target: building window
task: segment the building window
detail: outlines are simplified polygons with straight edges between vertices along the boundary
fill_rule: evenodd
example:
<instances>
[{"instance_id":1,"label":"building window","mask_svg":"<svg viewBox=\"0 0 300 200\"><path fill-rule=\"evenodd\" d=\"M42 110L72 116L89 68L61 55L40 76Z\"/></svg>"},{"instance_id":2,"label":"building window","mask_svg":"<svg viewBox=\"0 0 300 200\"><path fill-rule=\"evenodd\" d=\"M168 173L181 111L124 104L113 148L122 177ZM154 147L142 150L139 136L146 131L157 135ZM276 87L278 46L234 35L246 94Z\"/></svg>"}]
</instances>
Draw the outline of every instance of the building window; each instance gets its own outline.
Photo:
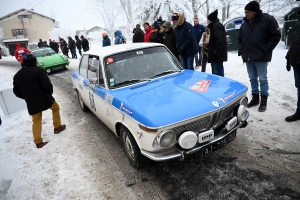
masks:
<instances>
[{"instance_id":1,"label":"building window","mask_svg":"<svg viewBox=\"0 0 300 200\"><path fill-rule=\"evenodd\" d=\"M21 18L24 19L29 19L29 15L21 15Z\"/></svg>"},{"instance_id":2,"label":"building window","mask_svg":"<svg viewBox=\"0 0 300 200\"><path fill-rule=\"evenodd\" d=\"M24 35L23 30L24 29L15 29L16 36L17 35Z\"/></svg>"}]
</instances>

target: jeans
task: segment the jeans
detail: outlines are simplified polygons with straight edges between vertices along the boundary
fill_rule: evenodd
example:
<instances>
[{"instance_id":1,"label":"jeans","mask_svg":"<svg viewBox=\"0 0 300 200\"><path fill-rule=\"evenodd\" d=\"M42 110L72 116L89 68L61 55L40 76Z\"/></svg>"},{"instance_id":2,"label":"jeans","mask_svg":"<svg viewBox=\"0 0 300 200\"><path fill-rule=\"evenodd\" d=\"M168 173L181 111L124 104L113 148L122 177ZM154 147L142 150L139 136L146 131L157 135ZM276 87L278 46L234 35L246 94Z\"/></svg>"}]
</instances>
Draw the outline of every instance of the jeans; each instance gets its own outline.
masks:
<instances>
[{"instance_id":1,"label":"jeans","mask_svg":"<svg viewBox=\"0 0 300 200\"><path fill-rule=\"evenodd\" d=\"M184 56L181 56L181 60L182 66L185 70L186 69L194 70L194 65L193 67L194 61L194 56L186 56L188 57Z\"/></svg>"},{"instance_id":2,"label":"jeans","mask_svg":"<svg viewBox=\"0 0 300 200\"><path fill-rule=\"evenodd\" d=\"M295 80L295 86L297 89L298 97L297 104L297 108L296 113L299 114L300 114L300 68L293 67Z\"/></svg>"},{"instance_id":3,"label":"jeans","mask_svg":"<svg viewBox=\"0 0 300 200\"><path fill-rule=\"evenodd\" d=\"M195 55L195 60L196 66L201 66L202 60L201 48L199 48L199 53L198 51Z\"/></svg>"},{"instance_id":4,"label":"jeans","mask_svg":"<svg viewBox=\"0 0 300 200\"><path fill-rule=\"evenodd\" d=\"M269 90L267 75L267 67L268 63L266 62L248 62L246 63L248 75L250 80L252 92L252 94L260 94L265 96L269 96L268 90ZM259 89L259 84L260 86L260 92Z\"/></svg>"},{"instance_id":5,"label":"jeans","mask_svg":"<svg viewBox=\"0 0 300 200\"><path fill-rule=\"evenodd\" d=\"M32 116L32 122L33 122L32 126L32 130L35 144L38 144L42 142L43 141L41 137L42 127L42 112L40 112L33 115ZM54 128L56 128L60 126L61 124L60 112L60 108L56 101L54 102L52 106L49 108L52 110L52 114L53 124Z\"/></svg>"},{"instance_id":6,"label":"jeans","mask_svg":"<svg viewBox=\"0 0 300 200\"><path fill-rule=\"evenodd\" d=\"M81 48L78 49L80 56L82 56Z\"/></svg>"},{"instance_id":7,"label":"jeans","mask_svg":"<svg viewBox=\"0 0 300 200\"><path fill-rule=\"evenodd\" d=\"M72 58L76 58L77 60L76 47L75 47L71 48L71 50Z\"/></svg>"},{"instance_id":8,"label":"jeans","mask_svg":"<svg viewBox=\"0 0 300 200\"><path fill-rule=\"evenodd\" d=\"M224 71L223 62L216 62L212 63L212 66L213 74L218 75L224 77Z\"/></svg>"}]
</instances>

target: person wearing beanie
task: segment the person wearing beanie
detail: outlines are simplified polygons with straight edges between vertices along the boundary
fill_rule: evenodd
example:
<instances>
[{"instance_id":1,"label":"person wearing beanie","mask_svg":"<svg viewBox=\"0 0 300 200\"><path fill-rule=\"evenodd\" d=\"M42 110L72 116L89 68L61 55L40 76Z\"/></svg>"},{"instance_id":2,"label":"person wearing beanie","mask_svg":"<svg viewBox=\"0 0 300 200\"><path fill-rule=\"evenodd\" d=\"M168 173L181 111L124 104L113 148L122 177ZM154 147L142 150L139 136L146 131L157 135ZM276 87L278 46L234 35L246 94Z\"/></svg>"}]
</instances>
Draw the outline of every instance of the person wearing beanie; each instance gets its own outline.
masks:
<instances>
[{"instance_id":1,"label":"person wearing beanie","mask_svg":"<svg viewBox=\"0 0 300 200\"><path fill-rule=\"evenodd\" d=\"M103 42L102 40L102 45L103 47L107 46L111 46L111 41L109 37L108 37L106 32L103 32L102 34Z\"/></svg>"},{"instance_id":2,"label":"person wearing beanie","mask_svg":"<svg viewBox=\"0 0 300 200\"><path fill-rule=\"evenodd\" d=\"M180 61L177 51L176 44L175 32L174 30L171 22L166 22L162 24L163 29L164 27L165 36L164 41L164 45L171 51L178 61L179 63Z\"/></svg>"},{"instance_id":3,"label":"person wearing beanie","mask_svg":"<svg viewBox=\"0 0 300 200\"><path fill-rule=\"evenodd\" d=\"M22 54L24 66L16 73L13 79L13 91L16 96L26 101L28 113L32 116L32 130L34 141L37 148L41 148L49 142L44 142L41 136L42 130L42 112L50 108L52 110L52 114L54 130L54 134L58 134L66 128L67 125L61 124L60 112L60 108L52 95L53 93L53 87L49 78L45 70L41 68L36 66L36 58L33 54L29 53L24 53Z\"/></svg>"},{"instance_id":4,"label":"person wearing beanie","mask_svg":"<svg viewBox=\"0 0 300 200\"><path fill-rule=\"evenodd\" d=\"M218 18L218 10L215 10L207 16L208 22L208 26L207 26L210 30L210 39L204 42L204 45L208 47L208 62L211 63L212 67L213 74L217 75L225 77L224 76L224 71L223 62L228 60L227 59L227 47L226 32L224 27L222 23L221 24Z\"/></svg>"},{"instance_id":5,"label":"person wearing beanie","mask_svg":"<svg viewBox=\"0 0 300 200\"><path fill-rule=\"evenodd\" d=\"M143 26L145 30L144 38L144 42L150 42L151 35L153 31L152 25L151 27L148 22L145 22L143 25Z\"/></svg>"},{"instance_id":6,"label":"person wearing beanie","mask_svg":"<svg viewBox=\"0 0 300 200\"><path fill-rule=\"evenodd\" d=\"M242 57L243 62L245 62L247 67L248 76L250 80L252 97L251 101L247 105L248 108L259 105L258 111L262 112L266 111L267 105L267 101L269 94L269 87L267 75L267 70L268 62L271 61L273 49L277 46L281 38L280 30L277 22L274 17L262 12L260 9L260 4L256 1L250 1L245 7L245 17L243 18L244 22L240 28L238 39L238 55Z\"/></svg>"},{"instance_id":7,"label":"person wearing beanie","mask_svg":"<svg viewBox=\"0 0 300 200\"><path fill-rule=\"evenodd\" d=\"M133 43L144 42L144 32L141 30L140 25L141 24L136 24L136 26L133 37L132 41Z\"/></svg>"},{"instance_id":8,"label":"person wearing beanie","mask_svg":"<svg viewBox=\"0 0 300 200\"><path fill-rule=\"evenodd\" d=\"M21 46L18 42L16 45L16 49L14 53L14 55L16 59L21 65L22 67L24 66L23 63L22 53L26 52L29 53L31 52L27 49L28 48L22 47Z\"/></svg>"},{"instance_id":9,"label":"person wearing beanie","mask_svg":"<svg viewBox=\"0 0 300 200\"><path fill-rule=\"evenodd\" d=\"M192 25L188 22L185 19L185 18L184 14L179 14L179 16L178 20L173 20L173 22L176 26L175 31L176 44L177 52L181 57L181 63L183 68L186 69L194 70L194 56L199 50L194 33L194 29ZM172 18L173 19L173 15Z\"/></svg>"},{"instance_id":10,"label":"person wearing beanie","mask_svg":"<svg viewBox=\"0 0 300 200\"><path fill-rule=\"evenodd\" d=\"M164 42L164 32L161 32L160 26L159 26L158 22L154 22L153 27L152 25L153 29L150 39L150 42L160 43L163 44Z\"/></svg>"}]
</instances>

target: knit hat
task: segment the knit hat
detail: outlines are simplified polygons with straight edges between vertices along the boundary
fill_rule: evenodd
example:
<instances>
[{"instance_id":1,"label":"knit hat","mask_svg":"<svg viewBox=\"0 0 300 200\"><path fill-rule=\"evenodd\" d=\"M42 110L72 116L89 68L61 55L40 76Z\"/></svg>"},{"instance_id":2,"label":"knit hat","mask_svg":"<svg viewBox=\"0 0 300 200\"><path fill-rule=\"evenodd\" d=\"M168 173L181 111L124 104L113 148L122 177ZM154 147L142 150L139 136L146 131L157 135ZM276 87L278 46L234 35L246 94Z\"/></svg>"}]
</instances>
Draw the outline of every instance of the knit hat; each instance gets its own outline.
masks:
<instances>
[{"instance_id":1,"label":"knit hat","mask_svg":"<svg viewBox=\"0 0 300 200\"><path fill-rule=\"evenodd\" d=\"M171 22L168 21L166 22L161 26L163 27L166 28L164 27L171 28L172 28L172 26Z\"/></svg>"},{"instance_id":2,"label":"knit hat","mask_svg":"<svg viewBox=\"0 0 300 200\"><path fill-rule=\"evenodd\" d=\"M250 2L245 6L245 10L255 12L259 12L260 10L260 6L258 2L256 1L252 1Z\"/></svg>"},{"instance_id":3,"label":"knit hat","mask_svg":"<svg viewBox=\"0 0 300 200\"><path fill-rule=\"evenodd\" d=\"M140 24L136 24L136 28L140 28Z\"/></svg>"},{"instance_id":4,"label":"knit hat","mask_svg":"<svg viewBox=\"0 0 300 200\"><path fill-rule=\"evenodd\" d=\"M180 19L179 18L179 14L177 13L173 13L172 16L172 21Z\"/></svg>"},{"instance_id":5,"label":"knit hat","mask_svg":"<svg viewBox=\"0 0 300 200\"><path fill-rule=\"evenodd\" d=\"M108 35L106 34L108 33L104 32L102 33L102 37L104 37Z\"/></svg>"},{"instance_id":6,"label":"knit hat","mask_svg":"<svg viewBox=\"0 0 300 200\"><path fill-rule=\"evenodd\" d=\"M207 16L208 20L213 21L217 19L218 14L218 10L217 9L211 13Z\"/></svg>"},{"instance_id":7,"label":"knit hat","mask_svg":"<svg viewBox=\"0 0 300 200\"><path fill-rule=\"evenodd\" d=\"M24 52L23 54L22 52L23 64L26 65L36 65L37 60L35 56L33 54Z\"/></svg>"},{"instance_id":8,"label":"knit hat","mask_svg":"<svg viewBox=\"0 0 300 200\"><path fill-rule=\"evenodd\" d=\"M154 28L152 29L160 29L158 22L155 21L152 27Z\"/></svg>"}]
</instances>

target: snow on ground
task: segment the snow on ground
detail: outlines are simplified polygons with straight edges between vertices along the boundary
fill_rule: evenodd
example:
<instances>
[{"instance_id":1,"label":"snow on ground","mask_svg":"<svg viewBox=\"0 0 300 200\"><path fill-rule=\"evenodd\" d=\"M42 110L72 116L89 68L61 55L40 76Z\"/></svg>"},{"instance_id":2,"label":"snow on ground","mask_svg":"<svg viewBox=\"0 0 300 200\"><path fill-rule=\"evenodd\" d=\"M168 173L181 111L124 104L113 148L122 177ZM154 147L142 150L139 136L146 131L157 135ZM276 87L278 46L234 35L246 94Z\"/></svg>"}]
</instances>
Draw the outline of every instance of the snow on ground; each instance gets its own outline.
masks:
<instances>
[{"instance_id":1,"label":"snow on ground","mask_svg":"<svg viewBox=\"0 0 300 200\"><path fill-rule=\"evenodd\" d=\"M88 149L81 143L91 142L84 138L86 133L71 127L76 123L86 123L85 118L75 120L71 119L72 111L67 110L65 106L61 106L62 121L67 124L67 129L59 135L54 135L51 120L51 110L43 112L43 135L44 141L51 141L45 148L39 149L34 146L31 130L31 118L25 109L7 116L0 110L2 121L0 128L0 199L103 199L103 192L110 189L111 184L102 184L112 181L104 176L96 178L93 173L94 165L99 165L99 161L84 151L92 153L92 148L98 148L93 146ZM239 137L245 137L248 143L250 154L254 156L263 154L263 148L294 152L300 152L300 142L300 121L289 123L284 121L285 117L295 112L297 99L297 91L294 85L293 71L287 72L285 68L286 63L285 56L287 51L281 41L274 51L273 59L268 68L268 73L270 92L267 111L259 114L256 107L249 109L250 115L249 124L246 128L239 131ZM235 52L229 52L228 61L224 63L226 77L237 80L249 87L248 95L252 94L245 65ZM2 66L0 61L0 90L12 87L12 78L16 71L7 66ZM295 162L285 157L277 162L287 162L286 167L294 171L300 171L299 161ZM63 93L54 88L54 96L60 105L65 105L69 103ZM109 172L104 163L103 168L103 173ZM78 65L78 60L71 60L71 64ZM14 60L14 57L5 57L2 59ZM210 63L206 72L211 73ZM96 180L99 184L93 184ZM77 147L80 143L81 148Z\"/></svg>"}]
</instances>

